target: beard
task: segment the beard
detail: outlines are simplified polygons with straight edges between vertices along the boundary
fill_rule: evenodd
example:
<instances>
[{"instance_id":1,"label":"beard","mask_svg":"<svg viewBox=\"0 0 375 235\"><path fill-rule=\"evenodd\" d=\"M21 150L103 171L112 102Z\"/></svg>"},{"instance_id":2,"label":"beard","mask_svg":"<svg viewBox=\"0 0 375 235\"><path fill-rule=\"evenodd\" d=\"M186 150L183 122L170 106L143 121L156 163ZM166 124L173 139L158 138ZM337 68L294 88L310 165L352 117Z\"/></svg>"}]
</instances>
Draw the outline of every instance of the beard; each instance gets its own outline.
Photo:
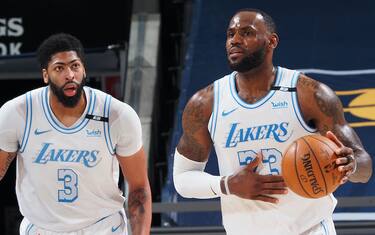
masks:
<instances>
[{"instance_id":1,"label":"beard","mask_svg":"<svg viewBox=\"0 0 375 235\"><path fill-rule=\"evenodd\" d=\"M254 52L250 54L245 55L245 57L240 60L240 61L236 63L232 63L229 61L229 66L233 71L242 72L240 73L246 72L258 67L259 66L263 63L265 56L265 51L266 53L265 46L264 44L261 48Z\"/></svg>"},{"instance_id":2,"label":"beard","mask_svg":"<svg viewBox=\"0 0 375 235\"><path fill-rule=\"evenodd\" d=\"M86 77L83 77L82 81L81 83L73 82L75 81L65 83L64 85L60 87L56 84L55 84L50 78L48 83L50 88L53 93L57 98L59 102L63 104L66 107L71 108L75 107L78 103L81 97L85 83ZM77 85L76 95L72 96L66 96L64 93L64 88L68 83L73 83Z\"/></svg>"}]
</instances>

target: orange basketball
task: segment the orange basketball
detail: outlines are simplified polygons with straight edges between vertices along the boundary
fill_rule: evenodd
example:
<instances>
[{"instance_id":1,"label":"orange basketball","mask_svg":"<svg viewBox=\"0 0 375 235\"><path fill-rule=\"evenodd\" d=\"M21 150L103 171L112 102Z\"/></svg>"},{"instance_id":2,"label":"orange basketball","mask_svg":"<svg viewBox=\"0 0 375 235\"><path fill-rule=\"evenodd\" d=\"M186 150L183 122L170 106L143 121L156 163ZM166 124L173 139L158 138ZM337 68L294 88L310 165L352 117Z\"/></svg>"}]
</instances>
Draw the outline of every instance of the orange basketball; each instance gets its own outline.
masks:
<instances>
[{"instance_id":1,"label":"orange basketball","mask_svg":"<svg viewBox=\"0 0 375 235\"><path fill-rule=\"evenodd\" d=\"M335 143L326 137L319 135L307 135L296 140L285 150L282 160L282 174L287 185L291 190L302 197L311 198L320 198L336 190L343 175L343 174L338 171L335 161L337 157L333 150L337 148Z\"/></svg>"}]
</instances>

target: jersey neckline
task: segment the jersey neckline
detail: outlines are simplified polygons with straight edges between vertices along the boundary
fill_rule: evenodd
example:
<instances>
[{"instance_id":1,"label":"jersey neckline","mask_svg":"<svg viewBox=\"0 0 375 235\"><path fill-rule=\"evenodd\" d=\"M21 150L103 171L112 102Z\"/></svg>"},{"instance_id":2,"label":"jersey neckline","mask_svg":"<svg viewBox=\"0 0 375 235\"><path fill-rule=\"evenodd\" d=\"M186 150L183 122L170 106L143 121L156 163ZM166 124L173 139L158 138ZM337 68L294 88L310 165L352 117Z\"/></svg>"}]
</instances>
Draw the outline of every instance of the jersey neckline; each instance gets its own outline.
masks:
<instances>
[{"instance_id":1,"label":"jersey neckline","mask_svg":"<svg viewBox=\"0 0 375 235\"><path fill-rule=\"evenodd\" d=\"M237 73L236 70L229 75L229 79L230 91L232 96L237 103L241 106L245 108L252 109L256 108L262 105L274 95L275 91L276 90L271 90L267 93L268 94L254 103L250 104L243 100L238 94L235 83L235 77ZM282 77L283 72L281 67L277 66L276 73L275 77L276 77L275 83L274 86L278 86L280 84Z\"/></svg>"},{"instance_id":2,"label":"jersey neckline","mask_svg":"<svg viewBox=\"0 0 375 235\"><path fill-rule=\"evenodd\" d=\"M43 110L46 118L52 127L58 131L67 134L71 134L79 131L86 126L89 121L89 119L85 118L87 114L92 114L95 106L96 98L95 92L93 92L90 88L85 86L83 90L84 94L85 94L87 99L87 103L84 111L81 116L72 126L68 127L61 123L54 114L50 106L49 97L49 86L45 86L47 87L44 87L41 93L41 97Z\"/></svg>"}]
</instances>

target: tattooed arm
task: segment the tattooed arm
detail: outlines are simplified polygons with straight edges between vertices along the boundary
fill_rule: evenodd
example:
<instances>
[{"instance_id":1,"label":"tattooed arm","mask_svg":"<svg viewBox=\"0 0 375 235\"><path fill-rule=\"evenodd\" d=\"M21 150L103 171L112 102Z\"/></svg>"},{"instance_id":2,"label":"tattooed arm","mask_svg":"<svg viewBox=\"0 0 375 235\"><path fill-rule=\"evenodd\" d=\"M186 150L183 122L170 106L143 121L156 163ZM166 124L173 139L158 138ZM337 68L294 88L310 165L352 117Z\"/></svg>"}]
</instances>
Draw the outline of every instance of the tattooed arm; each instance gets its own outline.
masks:
<instances>
[{"instance_id":1,"label":"tattooed arm","mask_svg":"<svg viewBox=\"0 0 375 235\"><path fill-rule=\"evenodd\" d=\"M199 91L190 99L185 108L183 113L182 120L183 134L178 144L177 149L180 153L191 160L199 162L207 161L211 147L212 143L210 135L208 129L208 123L211 115L213 102L213 85L211 85Z\"/></svg>"},{"instance_id":2,"label":"tattooed arm","mask_svg":"<svg viewBox=\"0 0 375 235\"><path fill-rule=\"evenodd\" d=\"M364 148L358 136L353 129L349 125L345 119L341 102L334 92L327 86L312 79L302 74L297 85L297 89L298 99L304 119L308 123L312 123L322 135L327 135L327 131L331 131L334 135L328 134L328 137L335 139L335 135L339 140L338 144L342 144L338 153L342 158L338 159L340 165L339 170L345 171L349 173L353 170L355 164L357 164L357 168L354 174L349 175L349 180L353 182L360 182L364 183L368 181L372 174L372 160L371 158ZM350 155L354 153L355 162L350 162L344 157Z\"/></svg>"},{"instance_id":3,"label":"tattooed arm","mask_svg":"<svg viewBox=\"0 0 375 235\"><path fill-rule=\"evenodd\" d=\"M0 181L4 177L12 161L16 156L16 153L12 153L6 152L2 150L0 150Z\"/></svg>"},{"instance_id":4,"label":"tattooed arm","mask_svg":"<svg viewBox=\"0 0 375 235\"><path fill-rule=\"evenodd\" d=\"M212 110L213 96L212 85L196 93L189 101L185 108L182 119L183 133L178 145L174 160L174 169L173 171L175 188L179 194L185 197L202 198L210 198L222 196L224 194L233 194L239 197L248 199L265 201L275 203L279 200L272 195L275 194L283 194L287 193L286 186L281 176L258 175L254 170L260 162L260 156L257 156L256 160L232 175L224 176L214 176L204 172L205 163L208 159L212 141L208 129L208 123Z\"/></svg>"},{"instance_id":5,"label":"tattooed arm","mask_svg":"<svg viewBox=\"0 0 375 235\"><path fill-rule=\"evenodd\" d=\"M129 185L128 208L128 213L132 231L132 235L146 235L150 234L151 220L151 205L152 201L151 196L151 192L147 172L146 155L142 146L142 148L138 152L131 156L125 157L118 156L117 158L121 167L124 177Z\"/></svg>"},{"instance_id":6,"label":"tattooed arm","mask_svg":"<svg viewBox=\"0 0 375 235\"><path fill-rule=\"evenodd\" d=\"M188 198L198 198L203 199L219 197L222 194L224 186L220 176L215 176L204 172L204 169L208 160L210 150L212 145L212 141L208 129L208 123L211 115L213 102L213 85L209 85L209 86L199 91L190 99L185 107L182 120L183 133L175 152L173 163L173 180L176 191L182 196Z\"/></svg>"}]
</instances>

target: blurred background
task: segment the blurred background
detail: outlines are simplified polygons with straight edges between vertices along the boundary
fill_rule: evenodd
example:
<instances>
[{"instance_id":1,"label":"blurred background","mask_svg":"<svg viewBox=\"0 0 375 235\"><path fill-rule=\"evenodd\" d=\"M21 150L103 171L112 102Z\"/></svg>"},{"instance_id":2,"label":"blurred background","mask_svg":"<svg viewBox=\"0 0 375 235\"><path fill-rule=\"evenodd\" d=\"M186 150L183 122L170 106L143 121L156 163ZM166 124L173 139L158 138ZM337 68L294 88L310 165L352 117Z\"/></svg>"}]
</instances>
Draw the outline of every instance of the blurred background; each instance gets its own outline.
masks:
<instances>
[{"instance_id":1,"label":"blurred background","mask_svg":"<svg viewBox=\"0 0 375 235\"><path fill-rule=\"evenodd\" d=\"M77 36L85 47L87 58L88 85L102 90L130 104L138 113L142 122L144 143L148 154L149 174L153 197L153 223L152 234L225 234L221 224L219 200L187 200L178 196L174 189L171 174L174 149L181 134L181 115L186 102L193 93L231 72L228 66L224 47L227 27L231 16L240 8L259 8L271 15L276 23L280 40L279 45L274 54L274 64L292 69L297 69L330 86L337 94L344 105L345 117L359 135L368 152L375 157L375 48L373 39L375 35L375 1L370 0L352 1L304 1L228 0L120 0L94 1L82 0L50 1L2 0L0 4L0 105L24 92L43 85L40 71L34 54L41 41L53 33L64 32ZM348 183L338 189L335 194L339 201L334 217L338 234L375 234L375 182L371 180L366 184L356 184ZM15 160L0 184L0 234L18 234L18 227L22 217L19 213L15 192ZM215 156L213 152L206 169L210 173L219 174ZM126 192L126 180L121 179L121 186Z\"/></svg>"}]
</instances>

